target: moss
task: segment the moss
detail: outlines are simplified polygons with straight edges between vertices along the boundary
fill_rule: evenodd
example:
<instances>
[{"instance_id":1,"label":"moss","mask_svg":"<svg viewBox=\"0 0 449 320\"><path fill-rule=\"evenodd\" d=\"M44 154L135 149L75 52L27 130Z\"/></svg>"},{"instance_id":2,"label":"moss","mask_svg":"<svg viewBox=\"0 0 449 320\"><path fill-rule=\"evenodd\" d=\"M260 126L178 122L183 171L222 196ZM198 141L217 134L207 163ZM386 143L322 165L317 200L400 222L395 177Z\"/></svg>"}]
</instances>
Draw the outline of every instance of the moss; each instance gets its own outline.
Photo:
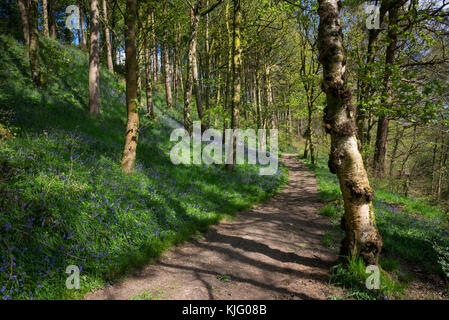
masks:
<instances>
[{"instance_id":1,"label":"moss","mask_svg":"<svg viewBox=\"0 0 449 320\"><path fill-rule=\"evenodd\" d=\"M374 195L375 193L373 189L369 187L364 187L355 181L347 180L345 184L349 189L352 197L355 199L359 199L363 198L367 201L365 202L370 202L374 199Z\"/></svg>"},{"instance_id":2,"label":"moss","mask_svg":"<svg viewBox=\"0 0 449 320\"><path fill-rule=\"evenodd\" d=\"M336 174L338 170L341 166L344 159L344 154L342 150L341 149L333 148L329 156L328 166L331 172L335 174Z\"/></svg>"},{"instance_id":3,"label":"moss","mask_svg":"<svg viewBox=\"0 0 449 320\"><path fill-rule=\"evenodd\" d=\"M369 202L370 202L374 200L375 194L375 190L370 187L366 187L365 190L365 197L368 203Z\"/></svg>"},{"instance_id":4,"label":"moss","mask_svg":"<svg viewBox=\"0 0 449 320\"><path fill-rule=\"evenodd\" d=\"M331 128L332 132L336 134L338 136L352 136L356 134L357 130L357 128L353 120L348 120L344 122L337 124Z\"/></svg>"},{"instance_id":5,"label":"moss","mask_svg":"<svg viewBox=\"0 0 449 320\"><path fill-rule=\"evenodd\" d=\"M336 43L332 43L324 42L322 43L321 44L321 49L319 55L319 61L324 65L326 65L333 61L338 54L341 49L340 48Z\"/></svg>"},{"instance_id":6,"label":"moss","mask_svg":"<svg viewBox=\"0 0 449 320\"><path fill-rule=\"evenodd\" d=\"M4 127L0 122L0 143L4 140L5 140L12 137L13 136L11 131L6 127Z\"/></svg>"}]
</instances>

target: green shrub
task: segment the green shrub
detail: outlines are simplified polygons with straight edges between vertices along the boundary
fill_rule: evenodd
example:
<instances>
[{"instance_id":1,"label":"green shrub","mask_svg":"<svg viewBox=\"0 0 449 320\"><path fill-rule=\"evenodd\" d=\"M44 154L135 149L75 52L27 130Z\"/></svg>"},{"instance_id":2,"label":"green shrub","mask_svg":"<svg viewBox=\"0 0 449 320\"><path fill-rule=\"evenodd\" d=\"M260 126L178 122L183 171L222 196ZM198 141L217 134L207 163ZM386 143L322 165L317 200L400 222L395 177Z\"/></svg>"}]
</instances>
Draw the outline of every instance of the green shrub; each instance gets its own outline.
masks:
<instances>
[{"instance_id":1,"label":"green shrub","mask_svg":"<svg viewBox=\"0 0 449 320\"><path fill-rule=\"evenodd\" d=\"M405 286L384 271L379 266L380 272L380 288L369 290L366 286L366 281L370 274L366 272L366 267L362 259L352 257L354 258L349 259L346 264L339 264L331 268L331 284L341 286L349 291L345 298L351 298L363 300L369 300L380 299L385 300L394 297L401 296L403 290Z\"/></svg>"}]
</instances>

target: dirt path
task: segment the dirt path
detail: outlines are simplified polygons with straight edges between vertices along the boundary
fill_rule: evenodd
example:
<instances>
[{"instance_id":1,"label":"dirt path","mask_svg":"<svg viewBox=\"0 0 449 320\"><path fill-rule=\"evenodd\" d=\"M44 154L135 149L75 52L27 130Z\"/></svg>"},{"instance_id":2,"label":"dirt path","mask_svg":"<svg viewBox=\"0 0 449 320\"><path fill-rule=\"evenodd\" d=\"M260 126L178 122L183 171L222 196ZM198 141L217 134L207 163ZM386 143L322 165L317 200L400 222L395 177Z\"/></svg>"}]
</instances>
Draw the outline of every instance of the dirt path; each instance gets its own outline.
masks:
<instances>
[{"instance_id":1,"label":"dirt path","mask_svg":"<svg viewBox=\"0 0 449 320\"><path fill-rule=\"evenodd\" d=\"M129 299L143 294L147 299L326 299L334 290L328 286L328 270L336 260L335 252L321 244L325 232L330 229L329 222L315 213L321 205L313 173L295 159L295 155L284 155L282 161L290 170L289 183L280 194L262 204L255 206L251 211L239 213L234 221L225 221L211 228L204 238L185 243L166 252L155 264L147 266L124 281L87 295L85 299Z\"/></svg>"}]
</instances>

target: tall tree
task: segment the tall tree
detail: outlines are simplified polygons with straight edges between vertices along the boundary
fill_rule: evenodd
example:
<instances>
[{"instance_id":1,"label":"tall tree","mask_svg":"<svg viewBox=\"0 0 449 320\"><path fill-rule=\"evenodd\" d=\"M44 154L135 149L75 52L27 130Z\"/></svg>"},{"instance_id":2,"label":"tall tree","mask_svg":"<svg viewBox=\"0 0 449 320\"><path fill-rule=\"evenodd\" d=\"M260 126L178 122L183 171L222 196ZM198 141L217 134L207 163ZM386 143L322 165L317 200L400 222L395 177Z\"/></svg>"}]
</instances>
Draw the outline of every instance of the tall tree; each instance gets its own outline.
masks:
<instances>
[{"instance_id":1,"label":"tall tree","mask_svg":"<svg viewBox=\"0 0 449 320\"><path fill-rule=\"evenodd\" d=\"M136 14L137 16L136 0L126 0L125 25L125 47L126 89L127 122L124 147L121 164L122 172L129 174L133 172L135 165L137 144L138 140L139 120L137 104L137 67L136 38Z\"/></svg>"},{"instance_id":2,"label":"tall tree","mask_svg":"<svg viewBox=\"0 0 449 320\"><path fill-rule=\"evenodd\" d=\"M313 135L313 115L316 108L315 103L321 94L321 90L317 89L319 85L319 63L316 58L316 31L317 19L316 15L304 14L298 16L298 26L300 27L299 44L299 57L300 61L299 66L299 76L306 96L307 116L307 128L305 133L306 137L306 141L304 151L304 158L308 158L308 151L310 150L311 161L313 165L315 162Z\"/></svg>"},{"instance_id":3,"label":"tall tree","mask_svg":"<svg viewBox=\"0 0 449 320\"><path fill-rule=\"evenodd\" d=\"M87 38L85 29L84 16L84 12L82 8L80 8L80 20L81 36L82 40L80 44L81 47L82 45L82 48L87 48Z\"/></svg>"},{"instance_id":4,"label":"tall tree","mask_svg":"<svg viewBox=\"0 0 449 320\"><path fill-rule=\"evenodd\" d=\"M165 81L166 97L166 101L167 105L171 110L173 107L173 102L171 86L170 73L170 61L169 57L168 40L168 28L169 27L165 26L164 31L163 47L164 71ZM167 17L167 0L164 0L164 5L163 10L165 18Z\"/></svg>"},{"instance_id":5,"label":"tall tree","mask_svg":"<svg viewBox=\"0 0 449 320\"><path fill-rule=\"evenodd\" d=\"M187 75L184 96L184 126L190 133L191 129L190 110L190 106L193 94L194 79L193 74L194 59L196 59L196 49L197 33L199 21L199 8L196 2L195 6L190 8L190 33L188 54Z\"/></svg>"},{"instance_id":6,"label":"tall tree","mask_svg":"<svg viewBox=\"0 0 449 320\"><path fill-rule=\"evenodd\" d=\"M50 0L49 3L49 27L50 37L54 39L56 39L56 22L55 9L55 5L57 0Z\"/></svg>"},{"instance_id":7,"label":"tall tree","mask_svg":"<svg viewBox=\"0 0 449 320\"><path fill-rule=\"evenodd\" d=\"M23 35L24 37L27 53L29 49L30 37L29 15L29 0L18 0L18 7L21 19Z\"/></svg>"},{"instance_id":8,"label":"tall tree","mask_svg":"<svg viewBox=\"0 0 449 320\"><path fill-rule=\"evenodd\" d=\"M331 149L329 159L329 167L332 172L337 174L344 201L345 214L341 225L345 231L345 237L342 242L341 254L347 256L360 256L368 264L377 264L382 244L381 237L377 229L372 201L374 197L374 191L370 186L369 181L359 148L356 135L355 108L352 102L351 91L346 84L346 60L343 45L343 35L340 18L341 1L337 0L318 0L320 20L318 37L319 59L323 67L323 89L326 94L327 106L324 111L324 120L327 133L331 135Z\"/></svg>"},{"instance_id":9,"label":"tall tree","mask_svg":"<svg viewBox=\"0 0 449 320\"><path fill-rule=\"evenodd\" d=\"M389 126L389 119L388 110L392 107L393 99L393 95L391 87L391 77L395 63L395 57L397 48L398 36L397 21L398 23L399 8L403 5L404 1L389 0L385 0L388 4L388 45L386 49L385 64L385 70L384 83L385 87L382 104L384 107L385 112L379 117L376 142L376 149L373 164L374 172L379 176L383 176L385 169L385 162L387 151L387 142Z\"/></svg>"},{"instance_id":10,"label":"tall tree","mask_svg":"<svg viewBox=\"0 0 449 320\"><path fill-rule=\"evenodd\" d=\"M152 81L153 83L153 78L151 70L152 66L152 62L151 59L152 55L151 40L149 37L145 37L144 43L145 47L145 55L146 87L146 95L147 109L149 117L152 118L154 117L154 112L152 95L153 86ZM152 30L153 26L152 25L152 18L151 14L149 14L146 23L146 30Z\"/></svg>"},{"instance_id":11,"label":"tall tree","mask_svg":"<svg viewBox=\"0 0 449 320\"><path fill-rule=\"evenodd\" d=\"M107 63L108 69L110 72L114 72L113 66L112 53L111 43L110 34L108 12L108 8L106 0L103 0L102 3L103 7L104 21L105 26L104 27L105 42L106 46L107 56Z\"/></svg>"},{"instance_id":12,"label":"tall tree","mask_svg":"<svg viewBox=\"0 0 449 320\"><path fill-rule=\"evenodd\" d=\"M30 38L30 42L29 53L31 72L31 77L34 83L38 86L42 86L42 81L39 62L39 44L38 21L38 0L31 0L29 4L29 16Z\"/></svg>"},{"instance_id":13,"label":"tall tree","mask_svg":"<svg viewBox=\"0 0 449 320\"><path fill-rule=\"evenodd\" d=\"M233 28L232 64L232 91L231 114L231 128L234 130L238 128L239 124L239 117L241 98L241 70L242 58L241 35L240 29L241 19L241 0L233 0L234 9ZM231 139L232 149L233 154L232 157L232 163L228 163L226 167L231 171L234 169L236 148L236 137L233 135Z\"/></svg>"},{"instance_id":14,"label":"tall tree","mask_svg":"<svg viewBox=\"0 0 449 320\"><path fill-rule=\"evenodd\" d=\"M49 26L48 15L48 11L47 0L42 0L42 28L43 34L47 37L49 37Z\"/></svg>"},{"instance_id":15,"label":"tall tree","mask_svg":"<svg viewBox=\"0 0 449 320\"><path fill-rule=\"evenodd\" d=\"M155 25L154 10L151 10L151 38L153 51L152 49L153 57L152 56L153 69L153 79L155 82L158 81L158 64L157 62L158 58L157 49L156 34Z\"/></svg>"},{"instance_id":16,"label":"tall tree","mask_svg":"<svg viewBox=\"0 0 449 320\"><path fill-rule=\"evenodd\" d=\"M360 91L357 109L357 116L358 136L363 150L365 143L368 139L368 132L365 132L365 120L367 116L367 108L366 106L371 97L373 89L372 86L367 79L372 78L372 72L375 55L375 44L382 29L377 29L373 28L368 30L368 42L366 50L366 58L364 62L363 75L359 79L359 91ZM379 25L383 25L382 24L386 11L386 2L381 0L381 6L379 14Z\"/></svg>"},{"instance_id":17,"label":"tall tree","mask_svg":"<svg viewBox=\"0 0 449 320\"><path fill-rule=\"evenodd\" d=\"M99 73L99 53L100 49L99 38L99 33L100 29L99 22L99 15L98 0L91 0L90 3L91 12L90 14L91 18L90 37L90 44L89 67L89 108L91 113L98 114L100 113L100 96Z\"/></svg>"}]
</instances>

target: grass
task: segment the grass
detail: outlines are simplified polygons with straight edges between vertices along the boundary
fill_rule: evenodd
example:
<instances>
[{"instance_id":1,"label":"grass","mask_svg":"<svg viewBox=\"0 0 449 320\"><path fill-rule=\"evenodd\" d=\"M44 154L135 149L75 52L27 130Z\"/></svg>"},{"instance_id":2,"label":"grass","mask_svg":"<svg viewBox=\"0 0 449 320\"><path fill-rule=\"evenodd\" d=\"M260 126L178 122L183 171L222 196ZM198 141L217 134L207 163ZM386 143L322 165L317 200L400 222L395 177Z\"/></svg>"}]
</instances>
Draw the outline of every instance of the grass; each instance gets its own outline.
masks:
<instances>
[{"instance_id":1,"label":"grass","mask_svg":"<svg viewBox=\"0 0 449 320\"><path fill-rule=\"evenodd\" d=\"M380 264L385 271L392 271L396 274L402 273L398 261L390 257L397 256L409 263L421 266L429 273L444 275L442 268L442 258L435 249L435 244L445 248L449 247L449 229L444 213L419 200L405 197L399 194L381 188L377 185L373 185L375 192L374 206L376 215L376 222L384 243L380 260ZM341 218L344 213L341 193L337 177L330 172L327 166L327 160L326 156L320 156L316 165L312 165L307 161L308 165L315 173L319 193L322 199L327 200L328 204L321 208L319 213L330 218L334 226L338 228ZM343 282L343 277L341 272L338 283ZM359 298L368 298L360 292Z\"/></svg>"},{"instance_id":2,"label":"grass","mask_svg":"<svg viewBox=\"0 0 449 320\"><path fill-rule=\"evenodd\" d=\"M319 214L330 218L334 218L341 217L343 214L342 207L337 204L334 204L330 205L326 205L319 209Z\"/></svg>"},{"instance_id":3,"label":"grass","mask_svg":"<svg viewBox=\"0 0 449 320\"><path fill-rule=\"evenodd\" d=\"M323 246L330 248L334 247L335 245L334 239L333 235L329 232L326 232L323 236L322 241Z\"/></svg>"},{"instance_id":4,"label":"grass","mask_svg":"<svg viewBox=\"0 0 449 320\"><path fill-rule=\"evenodd\" d=\"M217 279L222 282L229 282L231 281L231 277L229 275L223 274L221 275L217 275Z\"/></svg>"},{"instance_id":5,"label":"grass","mask_svg":"<svg viewBox=\"0 0 449 320\"><path fill-rule=\"evenodd\" d=\"M163 300L168 298L168 296L163 289L158 288L154 288L144 292L130 299L131 300Z\"/></svg>"},{"instance_id":6,"label":"grass","mask_svg":"<svg viewBox=\"0 0 449 320\"><path fill-rule=\"evenodd\" d=\"M101 67L101 116L88 114L88 57L73 46L65 46L51 39L40 39L41 65L45 81L45 88L36 88L30 80L29 63L22 44L10 37L0 35L0 68L0 121L10 137L0 144L0 299L67 299L82 298L85 293L117 279L158 256L166 249L187 239L199 231L206 231L209 226L275 194L287 180L286 168L274 176L259 176L257 167L244 165L229 173L220 166L176 166L171 163L169 153L174 143L169 141L171 129L161 121L151 121L142 115L135 173L129 176L121 174L120 164L126 120L124 85L121 79ZM81 290L68 290L64 284L68 276L65 272L68 265L77 265L81 271ZM158 104L163 100L158 92L155 100Z\"/></svg>"},{"instance_id":7,"label":"grass","mask_svg":"<svg viewBox=\"0 0 449 320\"><path fill-rule=\"evenodd\" d=\"M344 297L361 300L372 300L376 299L385 300L391 299L391 297L400 297L402 294L406 284L400 282L395 276L390 275L380 268L379 281L379 289L367 289L367 285L368 277L373 273L369 272L367 274L367 269L362 259L351 258L346 265L341 264L334 266L331 270L331 282L332 284L341 286L350 292Z\"/></svg>"},{"instance_id":8,"label":"grass","mask_svg":"<svg viewBox=\"0 0 449 320\"><path fill-rule=\"evenodd\" d=\"M392 271L399 270L400 268L399 263L397 259L392 257L381 257L379 262L383 269L387 271Z\"/></svg>"}]
</instances>

